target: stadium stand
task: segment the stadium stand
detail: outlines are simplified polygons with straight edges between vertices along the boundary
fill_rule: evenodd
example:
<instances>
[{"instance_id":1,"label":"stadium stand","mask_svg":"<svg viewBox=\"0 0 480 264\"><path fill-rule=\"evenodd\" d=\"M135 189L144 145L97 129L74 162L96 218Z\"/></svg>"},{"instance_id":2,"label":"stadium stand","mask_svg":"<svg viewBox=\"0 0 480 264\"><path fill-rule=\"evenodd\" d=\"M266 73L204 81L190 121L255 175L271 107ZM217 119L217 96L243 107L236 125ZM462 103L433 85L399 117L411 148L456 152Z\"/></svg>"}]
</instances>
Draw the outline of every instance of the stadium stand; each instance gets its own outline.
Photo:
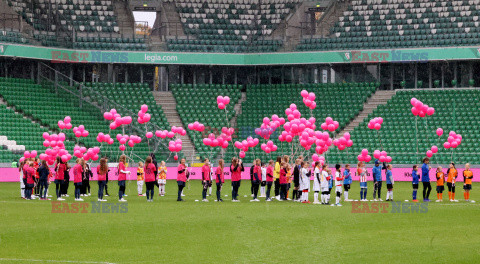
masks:
<instances>
[{"instance_id":1,"label":"stadium stand","mask_svg":"<svg viewBox=\"0 0 480 264\"><path fill-rule=\"evenodd\" d=\"M393 1L381 0L358 0L352 2L348 9L339 18L332 29L330 38L307 38L302 40L297 49L302 51L313 50L371 49L376 48L403 48L426 47L459 46L473 45L480 40L478 28L479 24L480 7L476 1L421 1L397 0Z\"/></svg>"},{"instance_id":2,"label":"stadium stand","mask_svg":"<svg viewBox=\"0 0 480 264\"><path fill-rule=\"evenodd\" d=\"M255 128L260 127L263 117L270 117L274 114L283 114L291 103L295 103L302 114L307 120L310 116L310 110L303 104L300 94L301 90L305 90L316 93L318 102L317 107L312 112L318 126L329 116L340 123L337 133L351 121L363 108L364 103L375 91L378 86L378 83L336 83L334 84L301 84L291 85L287 84L283 85L254 85L247 87L247 101L242 104L242 114L238 117L237 124L239 131L240 138L246 138L247 135L252 135ZM289 153L292 147L288 144L281 144L278 140L278 133L271 135L271 139L279 148L278 153ZM254 152L248 152L245 161L250 162L254 156ZM227 155L233 155L233 148L229 147Z\"/></svg>"},{"instance_id":3,"label":"stadium stand","mask_svg":"<svg viewBox=\"0 0 480 264\"><path fill-rule=\"evenodd\" d=\"M103 98L99 97L99 94L106 97L109 100L126 108L120 108L116 111L123 116L138 112L142 104L147 104L149 107L148 113L151 114L151 122L157 125L161 130L170 130L170 126L160 105L157 105L147 83L142 84L140 83L86 83L86 85L99 93L94 93L87 89L85 92L85 96L101 105L103 102ZM148 145L141 145L143 144L138 145L140 148L135 147L135 151L144 156L148 155ZM134 120L133 124L134 124L144 132L145 127L136 123L136 116L131 116ZM160 151L165 151L165 148L160 147ZM125 109L131 112L129 113Z\"/></svg>"},{"instance_id":4,"label":"stadium stand","mask_svg":"<svg viewBox=\"0 0 480 264\"><path fill-rule=\"evenodd\" d=\"M235 105L241 97L241 89L244 88L240 85L200 85L194 86L190 84L171 84L170 86L177 103L177 111L186 129L189 123L197 121L206 126L205 134L207 137L209 133L213 133L218 136L221 132L221 127L230 127L230 121L235 114L233 110ZM192 131L187 129L188 134L194 144L197 151L201 156L212 151L210 147L205 146L202 141L203 136L200 132ZM215 99L219 96L228 96L232 99L226 109L227 116L223 110L219 110Z\"/></svg>"},{"instance_id":5,"label":"stadium stand","mask_svg":"<svg viewBox=\"0 0 480 264\"><path fill-rule=\"evenodd\" d=\"M23 118L23 115L15 113L14 110L10 109L5 105L0 105L0 117L2 121L0 128L0 145L2 148L0 151L0 163L8 163L20 157L26 149L29 150L40 150L44 149L41 138L42 133L47 131L47 129L43 128L38 124L34 123L27 119ZM7 87L2 84L0 88L2 91ZM25 146L25 148L13 148L14 144L16 147ZM15 141L15 145L14 143L10 141Z\"/></svg>"},{"instance_id":6,"label":"stadium stand","mask_svg":"<svg viewBox=\"0 0 480 264\"><path fill-rule=\"evenodd\" d=\"M89 132L91 136L86 138L82 138L78 141L88 147L99 146L95 136L100 132L109 133L108 124L103 118L102 113L94 106L79 108L79 102L69 94L61 93L56 93L53 85L45 83L43 85L35 84L32 80L11 78L8 79L0 78L0 95L7 101L8 105L14 106L17 111L19 111L53 130L58 131L57 120L62 120L67 115L72 117L73 126L84 125ZM32 142L26 145L30 147L36 147L36 149L43 149L41 137L41 133L29 133L27 138L31 138ZM133 153L141 157L147 156L151 151L147 143L143 142L136 145ZM119 154L118 147L118 141L111 146L107 146L104 150L103 154L110 156L112 161L117 159ZM161 120L160 112L153 102L147 100L148 97L144 94L138 94L143 97L144 102L151 105L152 120ZM72 130L63 131L72 142L76 141ZM157 153L159 158L166 158L160 149ZM126 98L127 94L123 91L117 92ZM126 101L119 99L118 101L130 106ZM33 140L37 140L37 145L33 145ZM113 132L110 135L114 137L117 134ZM73 149L73 143L72 146L68 146L68 149ZM18 142L23 145L23 140ZM73 87L70 89L77 89Z\"/></svg>"},{"instance_id":7,"label":"stadium stand","mask_svg":"<svg viewBox=\"0 0 480 264\"><path fill-rule=\"evenodd\" d=\"M16 0L8 0L9 5L29 23L35 30L32 36L44 46L57 46L62 45L79 49L120 50L146 50L145 40L142 38L124 37L121 33L114 6L114 1L108 0L62 0L56 1L42 0L38 1ZM61 27L63 34L58 33Z\"/></svg>"},{"instance_id":8,"label":"stadium stand","mask_svg":"<svg viewBox=\"0 0 480 264\"><path fill-rule=\"evenodd\" d=\"M472 154L478 150L479 126L480 116L478 112L480 105L480 91L471 89L457 89L433 90L399 90L389 101L387 105L381 105L371 114L351 133L354 143L350 155L334 150L329 151L328 158L340 162L346 162L355 163L356 157L364 147L370 150L380 149L380 145L375 131L367 129L367 125L370 119L381 116L385 120L380 131L383 147L392 156L394 164L420 164L425 152L435 145L439 147L439 152L432 157L432 164L448 164L451 160L452 151L444 148L443 143L447 141L449 130L463 135L462 144L452 153L463 153L455 156L455 161L461 163L469 162L476 163L480 162L479 156ZM435 114L430 117L418 119L418 156L415 152L417 144L415 135L416 129L415 118L410 111L410 100L414 97L435 108ZM440 140L434 131L440 127L445 131Z\"/></svg>"},{"instance_id":9,"label":"stadium stand","mask_svg":"<svg viewBox=\"0 0 480 264\"><path fill-rule=\"evenodd\" d=\"M260 3L252 1L210 1L202 2L190 0L180 0L175 2L184 30L189 39L170 39L168 42L168 49L174 51L230 52L275 52L283 45L281 40L268 39L276 28L297 6L300 0L267 0Z\"/></svg>"}]
</instances>

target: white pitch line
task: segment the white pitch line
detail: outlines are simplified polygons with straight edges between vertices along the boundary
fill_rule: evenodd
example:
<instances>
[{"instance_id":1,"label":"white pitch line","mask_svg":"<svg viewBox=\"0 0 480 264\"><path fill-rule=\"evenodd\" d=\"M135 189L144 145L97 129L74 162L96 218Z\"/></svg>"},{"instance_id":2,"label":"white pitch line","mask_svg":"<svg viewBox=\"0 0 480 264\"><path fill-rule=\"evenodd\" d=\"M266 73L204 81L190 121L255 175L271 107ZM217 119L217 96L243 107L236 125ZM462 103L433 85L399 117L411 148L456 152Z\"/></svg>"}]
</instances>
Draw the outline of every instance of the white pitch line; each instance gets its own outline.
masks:
<instances>
[{"instance_id":1,"label":"white pitch line","mask_svg":"<svg viewBox=\"0 0 480 264\"><path fill-rule=\"evenodd\" d=\"M66 260L62 261L58 260L48 260L30 259L24 259L6 258L0 258L0 261L9 261L28 262L42 262L61 263L73 263L92 264L114 264L116 263L104 262L84 261L70 261Z\"/></svg>"}]
</instances>

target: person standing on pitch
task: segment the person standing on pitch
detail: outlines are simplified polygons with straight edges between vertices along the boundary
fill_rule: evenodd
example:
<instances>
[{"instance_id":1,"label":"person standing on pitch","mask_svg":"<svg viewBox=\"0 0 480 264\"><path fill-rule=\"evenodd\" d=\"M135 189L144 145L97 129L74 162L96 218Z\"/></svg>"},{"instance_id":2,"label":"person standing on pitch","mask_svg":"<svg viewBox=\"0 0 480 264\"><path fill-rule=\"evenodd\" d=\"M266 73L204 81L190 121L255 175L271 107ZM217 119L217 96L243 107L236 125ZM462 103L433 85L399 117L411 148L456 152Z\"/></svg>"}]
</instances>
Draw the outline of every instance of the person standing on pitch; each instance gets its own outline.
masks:
<instances>
[{"instance_id":1,"label":"person standing on pitch","mask_svg":"<svg viewBox=\"0 0 480 264\"><path fill-rule=\"evenodd\" d=\"M419 183L420 176L418 174L418 167L417 165L413 165L412 174L412 186L413 190L412 195L412 201L414 202L418 202L417 195Z\"/></svg>"},{"instance_id":2,"label":"person standing on pitch","mask_svg":"<svg viewBox=\"0 0 480 264\"><path fill-rule=\"evenodd\" d=\"M137 172L137 190L138 196L143 196L143 187L145 178L144 171L144 164L141 162L138 163ZM148 201L148 198L147 199Z\"/></svg>"},{"instance_id":3,"label":"person standing on pitch","mask_svg":"<svg viewBox=\"0 0 480 264\"><path fill-rule=\"evenodd\" d=\"M210 178L210 174L211 170L209 160L207 157L204 161L204 164L202 168L202 187L203 185L202 194L202 201L204 202L208 202L207 198L207 191L209 187L211 184Z\"/></svg>"},{"instance_id":4,"label":"person standing on pitch","mask_svg":"<svg viewBox=\"0 0 480 264\"><path fill-rule=\"evenodd\" d=\"M302 160L299 158L297 158L295 162L295 166L293 172L293 179L294 187L292 196L292 200L295 201L299 202L300 200L300 193L299 189L300 185L300 180L302 167L301 164Z\"/></svg>"},{"instance_id":5,"label":"person standing on pitch","mask_svg":"<svg viewBox=\"0 0 480 264\"><path fill-rule=\"evenodd\" d=\"M275 178L274 185L274 190L275 198L278 200L280 200L280 184L279 175L280 177L281 164L282 160L280 156L278 156L274 166L274 180Z\"/></svg>"},{"instance_id":6,"label":"person standing on pitch","mask_svg":"<svg viewBox=\"0 0 480 264\"><path fill-rule=\"evenodd\" d=\"M157 169L153 163L153 160L151 156L148 156L146 159L144 168L145 176L146 189L147 202L153 202L154 193L155 179L156 181L155 173Z\"/></svg>"},{"instance_id":7,"label":"person standing on pitch","mask_svg":"<svg viewBox=\"0 0 480 264\"><path fill-rule=\"evenodd\" d=\"M442 202L443 200L444 183L445 179L445 175L442 170L442 167L439 166L437 169L436 174L437 183L436 190L437 194L437 198L436 202Z\"/></svg>"},{"instance_id":8,"label":"person standing on pitch","mask_svg":"<svg viewBox=\"0 0 480 264\"><path fill-rule=\"evenodd\" d=\"M266 197L265 191L266 181L267 175L266 177L267 168L267 164L262 162L261 167L261 173L260 196L258 197Z\"/></svg>"},{"instance_id":9,"label":"person standing on pitch","mask_svg":"<svg viewBox=\"0 0 480 264\"><path fill-rule=\"evenodd\" d=\"M319 193L321 190L321 185L322 171L319 160L315 162L314 177L313 189L314 193L314 200L313 204L320 204L319 200L318 199ZM322 205L323 203L323 192L321 197Z\"/></svg>"},{"instance_id":10,"label":"person standing on pitch","mask_svg":"<svg viewBox=\"0 0 480 264\"><path fill-rule=\"evenodd\" d=\"M240 202L238 199L238 193L241 182L241 174L244 170L243 162L235 157L233 159L232 157L232 162L230 168L231 174L232 194L232 202Z\"/></svg>"},{"instance_id":11,"label":"person standing on pitch","mask_svg":"<svg viewBox=\"0 0 480 264\"><path fill-rule=\"evenodd\" d=\"M261 180L261 163L260 159L256 159L254 163L253 178L253 200L252 198L251 202L258 202L259 200L257 199L258 193L259 188Z\"/></svg>"},{"instance_id":12,"label":"person standing on pitch","mask_svg":"<svg viewBox=\"0 0 480 264\"><path fill-rule=\"evenodd\" d=\"M266 183L267 187L266 192L266 201L271 201L270 194L272 185L274 180L273 171L274 171L273 167L274 163L273 160L270 160L266 170Z\"/></svg>"},{"instance_id":13,"label":"person standing on pitch","mask_svg":"<svg viewBox=\"0 0 480 264\"><path fill-rule=\"evenodd\" d=\"M428 165L429 163L429 158L424 158L422 168L422 175L421 179L423 186L423 201L425 202L429 202L429 196L432 188L431 187L429 175L429 170L432 168Z\"/></svg>"},{"instance_id":14,"label":"person standing on pitch","mask_svg":"<svg viewBox=\"0 0 480 264\"><path fill-rule=\"evenodd\" d=\"M470 165L468 162L465 166L465 170L463 171L464 181L464 187L463 185L464 193L464 198L466 202L469 202L470 200L470 191L472 187L473 172L470 169Z\"/></svg>"},{"instance_id":15,"label":"person standing on pitch","mask_svg":"<svg viewBox=\"0 0 480 264\"><path fill-rule=\"evenodd\" d=\"M121 155L119 160L118 169L118 176L119 194L118 192L119 198L119 202L125 202L128 201L123 198L123 197L125 193L126 175L131 173L126 168L126 157L125 155Z\"/></svg>"},{"instance_id":16,"label":"person standing on pitch","mask_svg":"<svg viewBox=\"0 0 480 264\"><path fill-rule=\"evenodd\" d=\"M84 162L83 158L78 158L76 161L77 164L73 167L74 182L75 192L74 191L75 197L75 201L82 201L84 200L80 198L81 193L82 181Z\"/></svg>"},{"instance_id":17,"label":"person standing on pitch","mask_svg":"<svg viewBox=\"0 0 480 264\"><path fill-rule=\"evenodd\" d=\"M183 189L187 180L186 171L185 160L186 159L182 158L179 165L177 169L177 176L178 194L177 201L183 201L183 199L181 197Z\"/></svg>"},{"instance_id":18,"label":"person standing on pitch","mask_svg":"<svg viewBox=\"0 0 480 264\"><path fill-rule=\"evenodd\" d=\"M386 201L393 201L393 189L394 181L392 171L392 166L393 165L389 164L387 166L386 176L387 192Z\"/></svg>"},{"instance_id":19,"label":"person standing on pitch","mask_svg":"<svg viewBox=\"0 0 480 264\"><path fill-rule=\"evenodd\" d=\"M310 166L309 162L305 161L301 161L302 170L301 168L300 186L301 192L302 193L300 202L305 203L310 203L309 200L308 195L310 187L310 181L311 171L309 167Z\"/></svg>"},{"instance_id":20,"label":"person standing on pitch","mask_svg":"<svg viewBox=\"0 0 480 264\"><path fill-rule=\"evenodd\" d=\"M165 191L167 172L167 168L165 164L165 161L161 161L160 166L161 167L157 168L158 174L159 195L161 196L165 196ZM156 164L152 162L154 165Z\"/></svg>"},{"instance_id":21,"label":"person standing on pitch","mask_svg":"<svg viewBox=\"0 0 480 264\"><path fill-rule=\"evenodd\" d=\"M368 201L366 197L367 197L368 186L367 183L367 171L365 168L365 164L361 161L359 161L357 165L357 175L359 176L360 190L360 201Z\"/></svg>"},{"instance_id":22,"label":"person standing on pitch","mask_svg":"<svg viewBox=\"0 0 480 264\"><path fill-rule=\"evenodd\" d=\"M218 162L218 166L216 170L216 178L215 176L216 186L217 187L216 192L217 200L215 201L222 202L223 202L223 199L221 199L221 191L224 181L224 160L222 159L221 158Z\"/></svg>"},{"instance_id":23,"label":"person standing on pitch","mask_svg":"<svg viewBox=\"0 0 480 264\"><path fill-rule=\"evenodd\" d=\"M379 160L375 160L375 165L372 171L374 182L374 188L373 197L373 201L377 201L376 195L378 192L378 200L381 201L382 201L381 196L382 180L382 176L380 164Z\"/></svg>"},{"instance_id":24,"label":"person standing on pitch","mask_svg":"<svg viewBox=\"0 0 480 264\"><path fill-rule=\"evenodd\" d=\"M40 186L39 191L40 199L43 200L47 200L48 182L48 177L50 173L50 170L46 161L44 160L42 160L41 165L38 170L39 178L39 182Z\"/></svg>"},{"instance_id":25,"label":"person standing on pitch","mask_svg":"<svg viewBox=\"0 0 480 264\"><path fill-rule=\"evenodd\" d=\"M104 199L103 200L104 191L105 185L106 187L106 182L108 170L107 160L105 158L101 158L103 159L100 159L100 163L97 167L97 179L99 188L98 193L98 201L101 202L108 201Z\"/></svg>"},{"instance_id":26,"label":"person standing on pitch","mask_svg":"<svg viewBox=\"0 0 480 264\"><path fill-rule=\"evenodd\" d=\"M335 178L335 185L336 199L336 203L331 205L334 206L342 206L340 203L341 195L342 191L342 187L344 179L344 177L341 172L341 166L340 164L336 164L335 169L336 167Z\"/></svg>"},{"instance_id":27,"label":"person standing on pitch","mask_svg":"<svg viewBox=\"0 0 480 264\"><path fill-rule=\"evenodd\" d=\"M449 169L447 171L447 185L449 193L449 198L450 202L457 202L459 201L455 199L455 185L456 179L458 176L458 172L455 167L455 164L452 162L450 165Z\"/></svg>"},{"instance_id":28,"label":"person standing on pitch","mask_svg":"<svg viewBox=\"0 0 480 264\"><path fill-rule=\"evenodd\" d=\"M350 165L346 163L345 168L343 173L344 177L344 201L351 201L348 197L349 192L348 192L351 186L352 181L352 177L350 171Z\"/></svg>"}]
</instances>

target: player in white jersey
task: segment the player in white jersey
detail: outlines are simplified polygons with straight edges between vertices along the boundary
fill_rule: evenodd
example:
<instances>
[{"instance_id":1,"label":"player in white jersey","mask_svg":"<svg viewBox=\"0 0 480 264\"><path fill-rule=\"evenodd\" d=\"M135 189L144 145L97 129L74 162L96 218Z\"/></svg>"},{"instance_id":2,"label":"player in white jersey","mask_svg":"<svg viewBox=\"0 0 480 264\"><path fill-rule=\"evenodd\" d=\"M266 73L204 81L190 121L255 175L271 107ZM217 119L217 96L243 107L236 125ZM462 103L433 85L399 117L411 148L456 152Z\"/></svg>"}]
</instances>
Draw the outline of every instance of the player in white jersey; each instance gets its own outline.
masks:
<instances>
[{"instance_id":1,"label":"player in white jersey","mask_svg":"<svg viewBox=\"0 0 480 264\"><path fill-rule=\"evenodd\" d=\"M210 182L212 182L210 183L215 182L216 176L214 172L214 169L212 165L210 168ZM208 196L211 196L212 190L212 185L211 183L208 190L209 191Z\"/></svg>"},{"instance_id":2,"label":"player in white jersey","mask_svg":"<svg viewBox=\"0 0 480 264\"><path fill-rule=\"evenodd\" d=\"M336 164L335 169L336 167L335 178L335 185L336 199L336 203L334 204L331 205L333 206L342 206L340 203L340 199L342 191L342 188L344 177L341 172L341 166L340 164Z\"/></svg>"},{"instance_id":3,"label":"player in white jersey","mask_svg":"<svg viewBox=\"0 0 480 264\"><path fill-rule=\"evenodd\" d=\"M328 169L326 164L325 163L322 167L321 178L321 192L322 192L321 196L321 200L322 204L328 204L329 187L329 183L330 177L327 171L327 169Z\"/></svg>"},{"instance_id":4,"label":"player in white jersey","mask_svg":"<svg viewBox=\"0 0 480 264\"><path fill-rule=\"evenodd\" d=\"M310 199L308 197L310 186L310 180L311 172L309 168L309 162L302 161L302 165L300 181L300 188L302 191L301 202L304 203L310 203L308 199Z\"/></svg>"},{"instance_id":5,"label":"player in white jersey","mask_svg":"<svg viewBox=\"0 0 480 264\"><path fill-rule=\"evenodd\" d=\"M266 197L265 189L267 177L266 175L267 173L267 165L266 163L262 163L261 172L261 179L260 196L258 197Z\"/></svg>"},{"instance_id":6,"label":"player in white jersey","mask_svg":"<svg viewBox=\"0 0 480 264\"><path fill-rule=\"evenodd\" d=\"M360 201L368 201L366 197L367 195L367 174L364 163L360 161L357 165L357 174L360 178L360 189L361 187L360 193L360 197L361 197Z\"/></svg>"},{"instance_id":7,"label":"player in white jersey","mask_svg":"<svg viewBox=\"0 0 480 264\"><path fill-rule=\"evenodd\" d=\"M317 161L316 163L315 161L314 177L313 189L314 193L314 200L313 204L320 204L319 200L318 199L319 193L321 190L321 183L322 171L320 166L320 162Z\"/></svg>"}]
</instances>

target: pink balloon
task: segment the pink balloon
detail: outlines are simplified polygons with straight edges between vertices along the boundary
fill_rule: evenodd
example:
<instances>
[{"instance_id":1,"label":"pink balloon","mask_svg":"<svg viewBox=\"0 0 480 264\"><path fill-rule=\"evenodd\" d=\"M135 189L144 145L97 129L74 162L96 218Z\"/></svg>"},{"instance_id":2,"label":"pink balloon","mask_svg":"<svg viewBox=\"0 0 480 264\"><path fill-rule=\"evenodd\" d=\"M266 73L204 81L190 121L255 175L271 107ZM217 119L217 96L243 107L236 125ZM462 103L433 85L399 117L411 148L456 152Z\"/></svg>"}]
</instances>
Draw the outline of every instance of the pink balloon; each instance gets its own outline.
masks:
<instances>
[{"instance_id":1,"label":"pink balloon","mask_svg":"<svg viewBox=\"0 0 480 264\"><path fill-rule=\"evenodd\" d=\"M417 101L419 101L415 98L412 98L410 102L411 102L412 106L415 106Z\"/></svg>"},{"instance_id":2,"label":"pink balloon","mask_svg":"<svg viewBox=\"0 0 480 264\"><path fill-rule=\"evenodd\" d=\"M328 130L332 132L335 131L335 126L333 123L328 125Z\"/></svg>"},{"instance_id":3,"label":"pink balloon","mask_svg":"<svg viewBox=\"0 0 480 264\"><path fill-rule=\"evenodd\" d=\"M146 113L148 110L148 106L145 104L144 103L141 107L141 111L144 113Z\"/></svg>"},{"instance_id":4,"label":"pink balloon","mask_svg":"<svg viewBox=\"0 0 480 264\"><path fill-rule=\"evenodd\" d=\"M65 155L61 156L62 163L63 162L67 162L68 160L68 156L66 155Z\"/></svg>"},{"instance_id":5,"label":"pink balloon","mask_svg":"<svg viewBox=\"0 0 480 264\"><path fill-rule=\"evenodd\" d=\"M187 128L190 130L194 130L194 124L190 123L191 124L188 124Z\"/></svg>"},{"instance_id":6,"label":"pink balloon","mask_svg":"<svg viewBox=\"0 0 480 264\"><path fill-rule=\"evenodd\" d=\"M126 138L121 138L119 141L119 143L123 145L126 144L127 140Z\"/></svg>"},{"instance_id":7,"label":"pink balloon","mask_svg":"<svg viewBox=\"0 0 480 264\"><path fill-rule=\"evenodd\" d=\"M442 128L438 128L436 131L436 133L439 137L443 135L443 129Z\"/></svg>"},{"instance_id":8,"label":"pink balloon","mask_svg":"<svg viewBox=\"0 0 480 264\"><path fill-rule=\"evenodd\" d=\"M219 103L218 106L218 108L222 110L226 108L224 107L226 107L224 103Z\"/></svg>"},{"instance_id":9,"label":"pink balloon","mask_svg":"<svg viewBox=\"0 0 480 264\"><path fill-rule=\"evenodd\" d=\"M58 126L60 130L61 128L61 130L65 129L65 125L63 121L58 121Z\"/></svg>"},{"instance_id":10,"label":"pink balloon","mask_svg":"<svg viewBox=\"0 0 480 264\"><path fill-rule=\"evenodd\" d=\"M30 156L31 158L35 158L37 156L37 152L38 151L35 150L31 151Z\"/></svg>"},{"instance_id":11,"label":"pink balloon","mask_svg":"<svg viewBox=\"0 0 480 264\"><path fill-rule=\"evenodd\" d=\"M77 130L77 132L75 132L75 137L79 138L80 137L82 136L82 132L81 132Z\"/></svg>"},{"instance_id":12,"label":"pink balloon","mask_svg":"<svg viewBox=\"0 0 480 264\"><path fill-rule=\"evenodd\" d=\"M444 148L447 149L448 149L452 146L451 145L449 142L445 142L444 144Z\"/></svg>"},{"instance_id":13,"label":"pink balloon","mask_svg":"<svg viewBox=\"0 0 480 264\"><path fill-rule=\"evenodd\" d=\"M304 98L308 97L309 94L308 91L304 90L301 91L301 96Z\"/></svg>"},{"instance_id":14,"label":"pink balloon","mask_svg":"<svg viewBox=\"0 0 480 264\"><path fill-rule=\"evenodd\" d=\"M367 162L367 163L371 161L372 157L369 155L368 154L365 158L365 162Z\"/></svg>"},{"instance_id":15,"label":"pink balloon","mask_svg":"<svg viewBox=\"0 0 480 264\"><path fill-rule=\"evenodd\" d=\"M109 126L110 129L115 130L117 127L115 123L113 121Z\"/></svg>"},{"instance_id":16,"label":"pink balloon","mask_svg":"<svg viewBox=\"0 0 480 264\"><path fill-rule=\"evenodd\" d=\"M146 123L150 121L151 117L151 115L147 113L143 118L143 122Z\"/></svg>"},{"instance_id":17,"label":"pink balloon","mask_svg":"<svg viewBox=\"0 0 480 264\"><path fill-rule=\"evenodd\" d=\"M380 130L381 129L381 125L378 123L377 122L374 126L375 131L376 130Z\"/></svg>"},{"instance_id":18,"label":"pink balloon","mask_svg":"<svg viewBox=\"0 0 480 264\"><path fill-rule=\"evenodd\" d=\"M172 132L168 132L167 135L168 138L173 138L175 135L176 134Z\"/></svg>"},{"instance_id":19,"label":"pink balloon","mask_svg":"<svg viewBox=\"0 0 480 264\"><path fill-rule=\"evenodd\" d=\"M89 133L89 132L85 130L81 133L82 135L82 137L88 137Z\"/></svg>"},{"instance_id":20,"label":"pink balloon","mask_svg":"<svg viewBox=\"0 0 480 264\"><path fill-rule=\"evenodd\" d=\"M364 156L368 155L368 150L367 149L363 149L361 152L362 155Z\"/></svg>"},{"instance_id":21,"label":"pink balloon","mask_svg":"<svg viewBox=\"0 0 480 264\"><path fill-rule=\"evenodd\" d=\"M438 152L438 147L436 146L432 146L431 149L432 153L434 153L434 154Z\"/></svg>"},{"instance_id":22,"label":"pink balloon","mask_svg":"<svg viewBox=\"0 0 480 264\"><path fill-rule=\"evenodd\" d=\"M223 99L223 103L224 105L228 105L230 102L230 98L227 96L226 95Z\"/></svg>"},{"instance_id":23,"label":"pink balloon","mask_svg":"<svg viewBox=\"0 0 480 264\"><path fill-rule=\"evenodd\" d=\"M416 107L412 107L411 110L411 111L414 116L418 116L419 112L417 108Z\"/></svg>"},{"instance_id":24,"label":"pink balloon","mask_svg":"<svg viewBox=\"0 0 480 264\"><path fill-rule=\"evenodd\" d=\"M152 138L153 137L153 133L151 132L147 132L146 135L147 138Z\"/></svg>"},{"instance_id":25,"label":"pink balloon","mask_svg":"<svg viewBox=\"0 0 480 264\"><path fill-rule=\"evenodd\" d=\"M246 155L244 151L240 151L239 156L241 158L245 158Z\"/></svg>"},{"instance_id":26,"label":"pink balloon","mask_svg":"<svg viewBox=\"0 0 480 264\"><path fill-rule=\"evenodd\" d=\"M389 163L392 162L392 158L390 156L386 156L385 158L385 162Z\"/></svg>"},{"instance_id":27,"label":"pink balloon","mask_svg":"<svg viewBox=\"0 0 480 264\"><path fill-rule=\"evenodd\" d=\"M426 156L430 158L433 156L433 152L430 150L429 149L426 153Z\"/></svg>"},{"instance_id":28,"label":"pink balloon","mask_svg":"<svg viewBox=\"0 0 480 264\"><path fill-rule=\"evenodd\" d=\"M427 116L428 114L430 116L434 114L435 111L433 107L429 107L427 110L426 114L427 112Z\"/></svg>"},{"instance_id":29,"label":"pink balloon","mask_svg":"<svg viewBox=\"0 0 480 264\"><path fill-rule=\"evenodd\" d=\"M104 114L104 118L107 120L112 120L113 118L113 114L110 112L105 112Z\"/></svg>"},{"instance_id":30,"label":"pink balloon","mask_svg":"<svg viewBox=\"0 0 480 264\"><path fill-rule=\"evenodd\" d=\"M212 144L212 140L209 138L205 138L204 137L203 142L206 146L210 146Z\"/></svg>"},{"instance_id":31,"label":"pink balloon","mask_svg":"<svg viewBox=\"0 0 480 264\"><path fill-rule=\"evenodd\" d=\"M69 123L65 125L65 129L70 130L68 129L72 129L72 125L73 124Z\"/></svg>"},{"instance_id":32,"label":"pink balloon","mask_svg":"<svg viewBox=\"0 0 480 264\"><path fill-rule=\"evenodd\" d=\"M375 159L379 159L381 155L381 152L379 150L375 150L374 153L374 157Z\"/></svg>"},{"instance_id":33,"label":"pink balloon","mask_svg":"<svg viewBox=\"0 0 480 264\"><path fill-rule=\"evenodd\" d=\"M131 116L127 116L122 118L123 124L128 125L132 123L132 118Z\"/></svg>"},{"instance_id":34,"label":"pink balloon","mask_svg":"<svg viewBox=\"0 0 480 264\"><path fill-rule=\"evenodd\" d=\"M312 101L314 101L316 97L315 94L316 93L310 92L308 95L308 99Z\"/></svg>"},{"instance_id":35,"label":"pink balloon","mask_svg":"<svg viewBox=\"0 0 480 264\"><path fill-rule=\"evenodd\" d=\"M361 154L357 156L358 161L364 161L364 156L362 156Z\"/></svg>"},{"instance_id":36,"label":"pink balloon","mask_svg":"<svg viewBox=\"0 0 480 264\"><path fill-rule=\"evenodd\" d=\"M120 145L119 147L120 151L125 151L126 148L125 145Z\"/></svg>"}]
</instances>

